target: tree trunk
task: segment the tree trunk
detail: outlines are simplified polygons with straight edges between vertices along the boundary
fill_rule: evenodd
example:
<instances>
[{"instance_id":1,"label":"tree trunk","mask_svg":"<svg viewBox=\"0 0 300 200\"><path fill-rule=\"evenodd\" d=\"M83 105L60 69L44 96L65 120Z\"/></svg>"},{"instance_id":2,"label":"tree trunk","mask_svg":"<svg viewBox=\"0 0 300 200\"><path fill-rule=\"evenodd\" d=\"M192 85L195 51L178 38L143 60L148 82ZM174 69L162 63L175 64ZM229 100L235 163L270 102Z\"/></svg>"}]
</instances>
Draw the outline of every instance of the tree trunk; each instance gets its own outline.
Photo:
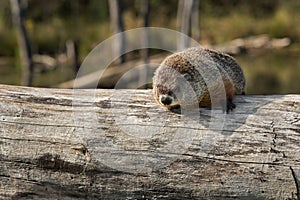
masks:
<instances>
[{"instance_id":1,"label":"tree trunk","mask_svg":"<svg viewBox=\"0 0 300 200\"><path fill-rule=\"evenodd\" d=\"M22 84L28 86L32 84L33 76L33 68L32 55L31 48L27 33L24 22L25 20L24 13L23 9L21 5L21 0L10 0L13 19L13 21L15 25L17 33L17 38L19 46L21 59L22 71L23 69L22 76Z\"/></svg>"},{"instance_id":2,"label":"tree trunk","mask_svg":"<svg viewBox=\"0 0 300 200\"><path fill-rule=\"evenodd\" d=\"M122 16L123 11L122 0L109 0L109 7L111 22L111 26L114 34L122 33L124 30L124 24ZM125 57L123 54L125 51L125 36L124 34L121 34L117 35L114 42L114 46L112 48L113 52L112 52L115 57L118 58L118 62L120 63L124 63L125 61Z\"/></svg>"},{"instance_id":3,"label":"tree trunk","mask_svg":"<svg viewBox=\"0 0 300 200\"><path fill-rule=\"evenodd\" d=\"M198 42L200 42L200 30L199 13L199 1L201 0L193 0L193 3L191 17L191 37Z\"/></svg>"},{"instance_id":4,"label":"tree trunk","mask_svg":"<svg viewBox=\"0 0 300 200\"><path fill-rule=\"evenodd\" d=\"M149 61L150 49L148 48L142 48L144 49L140 49L140 52L141 58L143 62L144 63L142 67L139 68L139 88L146 89L147 89L147 77L148 79L150 72L149 67ZM141 3L141 14L142 22L141 26L143 27L147 27L149 26L150 8L150 4L149 0L142 0ZM148 47L149 47L149 35L147 30L144 30L143 33L143 40L142 42L143 46Z\"/></svg>"},{"instance_id":5,"label":"tree trunk","mask_svg":"<svg viewBox=\"0 0 300 200\"><path fill-rule=\"evenodd\" d=\"M189 39L191 27L191 17L193 5L193 0L179 0L178 3L178 11L177 16L178 30L182 33L186 35L187 36L181 36L179 37L177 42L178 50L182 50L188 47L189 47L190 43L190 37Z\"/></svg>"},{"instance_id":6,"label":"tree trunk","mask_svg":"<svg viewBox=\"0 0 300 200\"><path fill-rule=\"evenodd\" d=\"M233 112L225 115L224 122L210 126L214 121L222 118L222 112L217 112L213 115L212 111L205 109L200 110L199 120L195 120L188 115L174 113L163 109L155 103L150 90L76 90L31 88L0 85L0 199L151 199L299 199L300 151L300 95L244 96L238 96L235 100L237 107Z\"/></svg>"},{"instance_id":7,"label":"tree trunk","mask_svg":"<svg viewBox=\"0 0 300 200\"><path fill-rule=\"evenodd\" d=\"M70 61L73 67L73 70L74 78L76 78L78 72L80 67L79 49L79 41L77 40L68 40L66 43L66 52L68 60Z\"/></svg>"},{"instance_id":8,"label":"tree trunk","mask_svg":"<svg viewBox=\"0 0 300 200\"><path fill-rule=\"evenodd\" d=\"M144 27L148 27L149 25L150 9L150 5L149 0L142 0L141 3L141 14L142 22L141 26ZM145 48L140 50L141 54L141 58L146 64L149 56L149 48ZM149 37L146 31L144 34L143 40L144 46L148 46L149 44Z\"/></svg>"}]
</instances>

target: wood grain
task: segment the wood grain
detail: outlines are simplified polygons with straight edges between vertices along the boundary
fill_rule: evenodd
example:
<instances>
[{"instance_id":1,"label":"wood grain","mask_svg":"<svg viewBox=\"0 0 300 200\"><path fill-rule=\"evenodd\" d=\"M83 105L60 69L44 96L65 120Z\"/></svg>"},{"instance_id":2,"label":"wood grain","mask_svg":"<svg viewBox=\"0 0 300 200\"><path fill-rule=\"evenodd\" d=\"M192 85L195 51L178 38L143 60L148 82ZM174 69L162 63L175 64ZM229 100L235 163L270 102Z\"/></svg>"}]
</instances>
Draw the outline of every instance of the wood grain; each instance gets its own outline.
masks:
<instances>
[{"instance_id":1,"label":"wood grain","mask_svg":"<svg viewBox=\"0 0 300 200\"><path fill-rule=\"evenodd\" d=\"M233 112L225 115L219 110L215 111L200 109L200 113L182 109L182 114L164 110L155 103L150 90L92 90L46 89L0 85L0 199L299 199L300 153L300 95L244 96L235 97L237 107Z\"/></svg>"}]
</instances>

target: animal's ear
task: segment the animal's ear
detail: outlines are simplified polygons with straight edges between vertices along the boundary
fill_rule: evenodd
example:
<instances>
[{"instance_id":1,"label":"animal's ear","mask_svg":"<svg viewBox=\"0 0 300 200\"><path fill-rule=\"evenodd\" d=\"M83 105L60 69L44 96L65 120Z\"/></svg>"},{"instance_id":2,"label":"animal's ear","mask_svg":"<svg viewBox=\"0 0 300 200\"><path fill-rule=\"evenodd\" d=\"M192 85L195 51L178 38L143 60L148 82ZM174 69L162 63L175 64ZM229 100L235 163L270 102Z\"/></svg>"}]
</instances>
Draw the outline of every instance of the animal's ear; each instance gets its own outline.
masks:
<instances>
[{"instance_id":1,"label":"animal's ear","mask_svg":"<svg viewBox=\"0 0 300 200\"><path fill-rule=\"evenodd\" d=\"M176 95L178 95L179 94L181 90L180 89L180 85L178 85L172 89L172 93Z\"/></svg>"},{"instance_id":2,"label":"animal's ear","mask_svg":"<svg viewBox=\"0 0 300 200\"><path fill-rule=\"evenodd\" d=\"M191 75L189 73L186 73L182 74L184 79L188 81L191 81L192 79Z\"/></svg>"}]
</instances>

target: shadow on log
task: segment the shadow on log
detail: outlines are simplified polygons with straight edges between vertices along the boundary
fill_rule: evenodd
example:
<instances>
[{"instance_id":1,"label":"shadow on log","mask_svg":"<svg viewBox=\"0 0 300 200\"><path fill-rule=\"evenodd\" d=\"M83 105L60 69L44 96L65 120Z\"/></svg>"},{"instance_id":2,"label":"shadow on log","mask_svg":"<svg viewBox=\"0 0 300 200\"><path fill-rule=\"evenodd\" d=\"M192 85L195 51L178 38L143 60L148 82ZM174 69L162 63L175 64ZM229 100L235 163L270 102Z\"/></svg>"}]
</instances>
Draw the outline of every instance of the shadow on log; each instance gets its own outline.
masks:
<instances>
[{"instance_id":1,"label":"shadow on log","mask_svg":"<svg viewBox=\"0 0 300 200\"><path fill-rule=\"evenodd\" d=\"M276 199L299 199L300 153L300 95L244 96L238 96L235 100L237 107L232 113L225 115L217 111L213 116L211 110L201 109L198 121L164 110L155 103L150 90L79 90L31 88L0 85L0 199L143 199ZM217 126L210 126L211 121L222 116L225 121Z\"/></svg>"}]
</instances>

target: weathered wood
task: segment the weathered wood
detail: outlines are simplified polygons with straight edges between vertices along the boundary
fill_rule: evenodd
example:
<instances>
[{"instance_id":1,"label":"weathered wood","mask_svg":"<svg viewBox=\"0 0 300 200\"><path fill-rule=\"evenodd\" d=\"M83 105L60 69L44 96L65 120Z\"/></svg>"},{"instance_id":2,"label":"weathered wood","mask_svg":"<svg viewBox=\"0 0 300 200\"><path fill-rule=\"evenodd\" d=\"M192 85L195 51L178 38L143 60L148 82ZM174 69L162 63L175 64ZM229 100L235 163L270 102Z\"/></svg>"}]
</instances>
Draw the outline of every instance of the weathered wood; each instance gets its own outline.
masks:
<instances>
[{"instance_id":1,"label":"weathered wood","mask_svg":"<svg viewBox=\"0 0 300 200\"><path fill-rule=\"evenodd\" d=\"M200 120L196 121L191 117L164 110L153 101L150 90L76 90L54 89L31 88L0 85L0 199L162 199L299 199L300 153L300 95L248 96L240 96L235 99L237 107L233 112L225 116L224 126L213 126L213 130L208 131L210 122L223 115L219 112L211 118L211 110L201 109Z\"/></svg>"}]
</instances>

